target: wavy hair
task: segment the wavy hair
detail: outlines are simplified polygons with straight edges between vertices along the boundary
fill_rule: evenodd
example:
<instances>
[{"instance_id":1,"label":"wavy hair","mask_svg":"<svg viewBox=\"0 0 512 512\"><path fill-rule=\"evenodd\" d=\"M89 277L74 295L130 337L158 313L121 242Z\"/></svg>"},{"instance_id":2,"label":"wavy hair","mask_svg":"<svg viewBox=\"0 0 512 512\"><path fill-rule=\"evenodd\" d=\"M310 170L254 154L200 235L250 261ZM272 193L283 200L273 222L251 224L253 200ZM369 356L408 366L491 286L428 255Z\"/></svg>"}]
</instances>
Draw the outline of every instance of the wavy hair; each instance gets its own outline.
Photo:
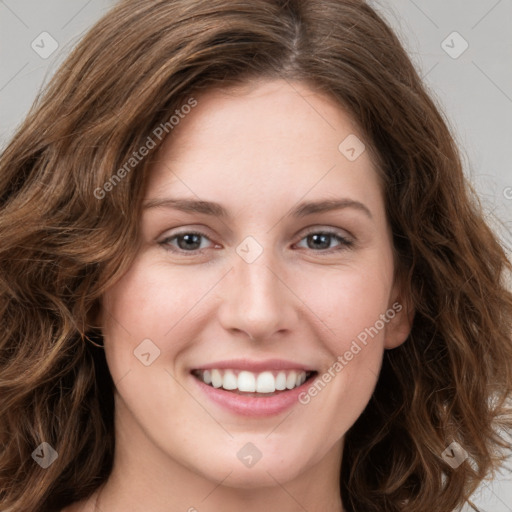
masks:
<instances>
[{"instance_id":1,"label":"wavy hair","mask_svg":"<svg viewBox=\"0 0 512 512\"><path fill-rule=\"evenodd\" d=\"M397 271L416 314L409 338L402 346L385 352L381 375L367 408L346 435L339 489L347 512L447 512L463 504L484 478L498 467L512 423L509 400L512 392L512 295L506 281L512 266L496 234L489 228L477 197L464 178L460 156L440 109L430 97L396 35L368 3L357 0L123 0L94 25L59 68L0 157L0 499L2 512L52 512L91 495L110 475L114 452L113 383L102 351L84 341L84 335L101 342L101 329L94 324L102 293L128 269L138 248L140 211L151 159L140 159L106 195L98 192L147 140L148 136L195 93L263 78L302 81L336 100L355 119L376 159L383 178L386 209L392 229ZM440 454L456 440L471 457L455 470L447 464ZM45 440L58 452L58 458L45 470L33 461L32 452ZM171 131L156 142L158 148Z\"/></svg>"}]
</instances>

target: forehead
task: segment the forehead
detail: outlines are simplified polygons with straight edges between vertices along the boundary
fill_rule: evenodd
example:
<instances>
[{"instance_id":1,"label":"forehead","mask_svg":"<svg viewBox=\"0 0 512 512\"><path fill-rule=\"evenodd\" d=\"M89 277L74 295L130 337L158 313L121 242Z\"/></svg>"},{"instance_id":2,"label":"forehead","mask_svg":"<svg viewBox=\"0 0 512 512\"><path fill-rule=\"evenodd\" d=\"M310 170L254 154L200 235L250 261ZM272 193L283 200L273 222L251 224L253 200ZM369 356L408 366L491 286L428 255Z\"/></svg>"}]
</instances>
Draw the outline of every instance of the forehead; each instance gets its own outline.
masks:
<instances>
[{"instance_id":1,"label":"forehead","mask_svg":"<svg viewBox=\"0 0 512 512\"><path fill-rule=\"evenodd\" d=\"M368 151L364 151L354 160L347 158L345 140L363 143L363 137L353 119L333 99L315 91L303 83L275 80L254 82L240 87L210 91L195 97L198 105L184 116L165 141L152 168L146 196L154 197L175 192L205 198L231 194L233 200L248 201L271 197L274 201L294 197L298 199L311 191L317 195L349 192L358 196L379 195L378 177Z\"/></svg>"}]
</instances>

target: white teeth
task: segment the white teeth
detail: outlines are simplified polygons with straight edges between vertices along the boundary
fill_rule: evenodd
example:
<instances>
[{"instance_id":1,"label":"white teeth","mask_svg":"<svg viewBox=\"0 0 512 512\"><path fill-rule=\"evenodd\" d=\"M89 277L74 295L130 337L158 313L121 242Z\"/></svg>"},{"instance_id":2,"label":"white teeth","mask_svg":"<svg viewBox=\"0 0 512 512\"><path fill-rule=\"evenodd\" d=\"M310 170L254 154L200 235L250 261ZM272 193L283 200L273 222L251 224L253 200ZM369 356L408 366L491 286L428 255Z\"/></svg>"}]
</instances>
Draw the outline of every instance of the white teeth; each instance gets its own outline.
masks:
<instances>
[{"instance_id":1,"label":"white teeth","mask_svg":"<svg viewBox=\"0 0 512 512\"><path fill-rule=\"evenodd\" d=\"M228 370L224 373L223 383L222 385L223 389L229 390L233 390L237 388L238 384L236 375L232 372L232 371Z\"/></svg>"},{"instance_id":2,"label":"white teeth","mask_svg":"<svg viewBox=\"0 0 512 512\"><path fill-rule=\"evenodd\" d=\"M257 378L256 385L256 391L260 393L270 393L275 391L275 379L273 375L270 371L265 371L267 372L260 373Z\"/></svg>"},{"instance_id":3,"label":"white teeth","mask_svg":"<svg viewBox=\"0 0 512 512\"><path fill-rule=\"evenodd\" d=\"M215 388L222 388L229 391L236 390L244 392L271 393L276 391L290 390L303 384L306 380L307 376L305 371L286 370L280 371L265 371L257 374L249 371L211 369L209 370L199 371L195 374L206 384L212 385Z\"/></svg>"},{"instance_id":4,"label":"white teeth","mask_svg":"<svg viewBox=\"0 0 512 512\"><path fill-rule=\"evenodd\" d=\"M292 370L288 375L287 377L286 384L287 389L293 389L295 386L296 388L297 378L297 374L296 372Z\"/></svg>"},{"instance_id":5,"label":"white teeth","mask_svg":"<svg viewBox=\"0 0 512 512\"><path fill-rule=\"evenodd\" d=\"M256 392L256 381L255 376L253 373L246 371L242 371L238 376L238 390L245 392Z\"/></svg>"},{"instance_id":6,"label":"white teeth","mask_svg":"<svg viewBox=\"0 0 512 512\"><path fill-rule=\"evenodd\" d=\"M211 374L212 386L216 388L218 388L222 386L223 380L222 376L219 370L213 369L212 371L211 369Z\"/></svg>"},{"instance_id":7,"label":"white teeth","mask_svg":"<svg viewBox=\"0 0 512 512\"><path fill-rule=\"evenodd\" d=\"M279 372L275 380L275 389L278 390L282 390L286 389L286 376L285 372Z\"/></svg>"}]
</instances>

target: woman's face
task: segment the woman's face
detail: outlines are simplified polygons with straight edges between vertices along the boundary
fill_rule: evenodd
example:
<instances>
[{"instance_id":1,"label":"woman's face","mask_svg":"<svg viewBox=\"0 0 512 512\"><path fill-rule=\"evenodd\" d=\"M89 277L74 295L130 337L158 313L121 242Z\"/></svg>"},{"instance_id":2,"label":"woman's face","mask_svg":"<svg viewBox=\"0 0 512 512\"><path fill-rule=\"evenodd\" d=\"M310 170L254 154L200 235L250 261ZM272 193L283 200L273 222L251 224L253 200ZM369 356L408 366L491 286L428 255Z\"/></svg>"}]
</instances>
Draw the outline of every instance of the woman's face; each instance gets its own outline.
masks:
<instances>
[{"instance_id":1,"label":"woman's face","mask_svg":"<svg viewBox=\"0 0 512 512\"><path fill-rule=\"evenodd\" d=\"M287 482L316 467L320 472L339 468L344 435L366 406L377 381L384 349L398 346L408 335L409 323L394 281L391 236L378 177L355 123L330 99L315 93L304 84L279 80L254 82L251 87L209 92L196 97L197 105L181 115L152 168L141 219L142 246L130 270L103 296L102 318L106 357L116 388L116 449L143 468L148 457L161 470L181 468L201 478L235 487L255 487ZM337 208L324 208L326 200L338 203Z\"/></svg>"}]
</instances>

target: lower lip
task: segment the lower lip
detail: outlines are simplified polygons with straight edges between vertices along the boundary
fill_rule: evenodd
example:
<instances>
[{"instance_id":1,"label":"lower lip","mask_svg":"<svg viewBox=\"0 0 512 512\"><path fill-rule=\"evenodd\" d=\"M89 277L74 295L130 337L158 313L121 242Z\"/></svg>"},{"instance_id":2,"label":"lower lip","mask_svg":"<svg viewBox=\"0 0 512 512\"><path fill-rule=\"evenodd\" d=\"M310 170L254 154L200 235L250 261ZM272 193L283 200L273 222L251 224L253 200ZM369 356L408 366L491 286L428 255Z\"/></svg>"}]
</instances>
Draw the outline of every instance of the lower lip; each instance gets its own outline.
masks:
<instances>
[{"instance_id":1,"label":"lower lip","mask_svg":"<svg viewBox=\"0 0 512 512\"><path fill-rule=\"evenodd\" d=\"M267 397L252 397L248 395L241 395L219 388L215 388L206 384L191 374L191 377L199 387L211 400L234 413L244 416L258 417L271 416L279 414L290 408L298 402L299 395L308 388L316 377L316 373L300 386L290 390L283 391L275 395Z\"/></svg>"}]
</instances>

